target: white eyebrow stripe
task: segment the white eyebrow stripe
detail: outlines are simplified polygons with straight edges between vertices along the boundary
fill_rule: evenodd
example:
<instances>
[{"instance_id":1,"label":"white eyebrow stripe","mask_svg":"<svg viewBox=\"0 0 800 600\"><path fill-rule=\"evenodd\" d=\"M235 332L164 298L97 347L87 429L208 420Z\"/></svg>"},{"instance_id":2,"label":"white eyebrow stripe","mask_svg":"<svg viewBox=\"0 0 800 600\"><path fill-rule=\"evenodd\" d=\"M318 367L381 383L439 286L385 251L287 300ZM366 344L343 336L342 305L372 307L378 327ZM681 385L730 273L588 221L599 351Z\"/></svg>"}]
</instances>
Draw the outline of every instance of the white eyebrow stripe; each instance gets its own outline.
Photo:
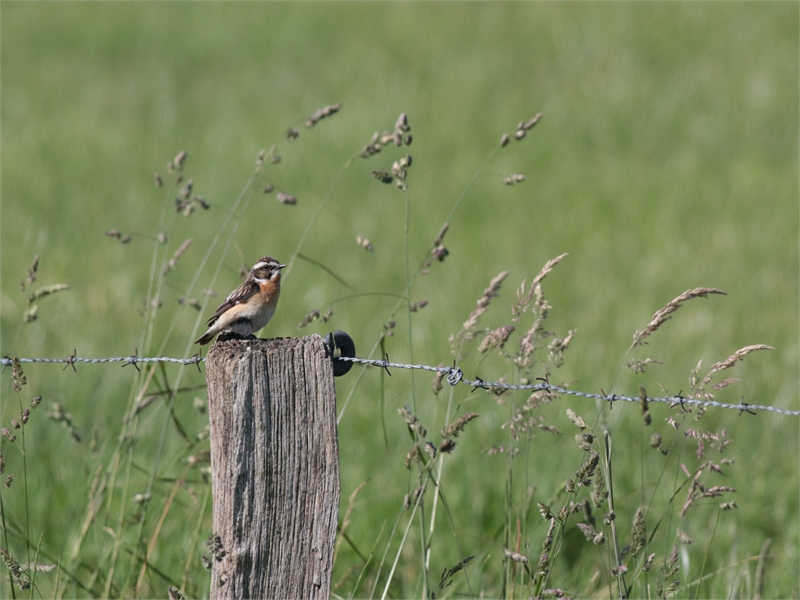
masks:
<instances>
[{"instance_id":1,"label":"white eyebrow stripe","mask_svg":"<svg viewBox=\"0 0 800 600\"><path fill-rule=\"evenodd\" d=\"M251 270L254 270L267 267L268 265L268 263L264 262L259 262L253 266Z\"/></svg>"}]
</instances>

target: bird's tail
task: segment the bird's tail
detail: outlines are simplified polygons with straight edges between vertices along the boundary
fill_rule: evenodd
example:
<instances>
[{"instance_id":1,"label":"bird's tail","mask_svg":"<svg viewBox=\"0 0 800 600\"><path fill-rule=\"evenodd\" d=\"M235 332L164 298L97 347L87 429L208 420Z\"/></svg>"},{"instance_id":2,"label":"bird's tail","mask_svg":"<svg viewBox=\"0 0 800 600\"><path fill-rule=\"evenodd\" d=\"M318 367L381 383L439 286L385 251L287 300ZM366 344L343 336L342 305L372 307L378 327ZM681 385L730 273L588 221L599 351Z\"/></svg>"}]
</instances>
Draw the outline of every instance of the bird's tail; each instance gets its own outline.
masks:
<instances>
[{"instance_id":1,"label":"bird's tail","mask_svg":"<svg viewBox=\"0 0 800 600\"><path fill-rule=\"evenodd\" d=\"M211 328L202 336L196 341L193 343L201 345L205 345L212 341L215 336L219 333L213 328Z\"/></svg>"}]
</instances>

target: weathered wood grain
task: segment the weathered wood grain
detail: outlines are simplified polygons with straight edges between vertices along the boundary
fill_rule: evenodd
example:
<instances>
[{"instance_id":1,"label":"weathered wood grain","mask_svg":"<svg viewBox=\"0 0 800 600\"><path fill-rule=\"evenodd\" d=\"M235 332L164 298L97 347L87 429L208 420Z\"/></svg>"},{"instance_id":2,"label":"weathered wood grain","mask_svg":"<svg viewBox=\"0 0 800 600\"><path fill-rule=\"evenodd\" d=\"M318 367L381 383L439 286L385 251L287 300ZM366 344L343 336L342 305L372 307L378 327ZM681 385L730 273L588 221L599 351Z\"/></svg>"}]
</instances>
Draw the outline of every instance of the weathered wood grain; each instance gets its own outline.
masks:
<instances>
[{"instance_id":1,"label":"weathered wood grain","mask_svg":"<svg viewBox=\"0 0 800 600\"><path fill-rule=\"evenodd\" d=\"M222 549L213 560L210 598L328 598L339 504L339 473L333 371L321 338L317 335L294 339L250 340L219 340L208 352L206 367L209 403L214 533L220 537Z\"/></svg>"}]
</instances>

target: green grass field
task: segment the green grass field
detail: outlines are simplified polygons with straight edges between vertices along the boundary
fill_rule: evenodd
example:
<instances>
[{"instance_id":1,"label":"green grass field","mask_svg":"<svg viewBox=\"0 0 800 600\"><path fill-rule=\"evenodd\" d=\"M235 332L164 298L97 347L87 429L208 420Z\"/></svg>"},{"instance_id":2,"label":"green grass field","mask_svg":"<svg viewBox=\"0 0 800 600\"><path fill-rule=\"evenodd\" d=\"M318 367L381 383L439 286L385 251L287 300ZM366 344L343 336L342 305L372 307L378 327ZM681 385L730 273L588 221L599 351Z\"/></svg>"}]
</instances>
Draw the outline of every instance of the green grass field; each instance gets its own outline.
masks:
<instances>
[{"instance_id":1,"label":"green grass field","mask_svg":"<svg viewBox=\"0 0 800 600\"><path fill-rule=\"evenodd\" d=\"M533 317L526 312L503 351L477 352L485 330L510 325L516 290L550 259L569 252L542 284L550 308L543 328L561 338L576 330L560 368L549 365L550 381L593 393L689 395L691 372L701 360L700 375L748 344L768 344L776 351L754 353L713 380L742 379L715 393L719 400L800 409L798 398L798 227L799 6L789 3L1 3L0 122L2 128L0 354L34 357L158 355L191 357L203 321L240 281L239 268L268 253L290 263L277 315L260 337L348 331L362 356L388 354L392 361L453 364L450 335L457 334L493 276L510 271L458 362L467 377L514 382L543 375L548 359L547 337L529 374L510 361ZM575 410L600 437L593 445L602 455L602 431L612 434L615 513L619 545L629 544L635 509L645 507L646 549L624 560L631 597L657 597L660 584L675 598L800 597L800 479L798 417L709 409L703 417L651 404L652 425L645 427L638 405L598 406L592 401L561 397L523 413L536 421L514 438L506 423L527 404L527 393L499 396L461 386L433 394L428 373L357 368L337 382L342 493L340 521L352 506L333 569L334 593L341 597L528 597L556 587L575 597L619 597L611 530L594 511L607 543L594 546L579 530L583 511L556 525L547 578L536 574L548 526L536 507L582 503L591 490L563 491L585 458L565 410ZM190 597L207 597L210 577L199 559L211 530L204 378L194 367L170 366L154 370L95 365L24 365L28 384L15 393L9 368L0 383L0 425L6 427L39 394L43 399L25 427L0 444L11 486L0 490L0 544L20 563L56 564L24 592L0 571L0 597L165 597L171 584ZM409 404L437 446L441 427L467 412L479 412L441 462L403 466L412 441L397 408ZM720 288L729 295L691 300L642 347L627 352L633 337L667 301L696 286ZM186 217L172 210L180 187L166 165L181 149L189 152L183 174L210 206ZM391 131L400 112L407 112L414 143L363 159L357 155L375 131ZM707 486L732 486L737 492L699 500L682 516L689 471L726 457L735 461L699 478ZM405 193L371 176L407 153L414 156ZM707 439L702 459L686 428L726 434L732 441L722 456ZM62 282L71 288L39 300L36 320L23 322L31 292ZM448 257L418 275L445 220ZM342 102L341 111L308 129L303 123L316 109ZM252 175L257 153L274 145L281 160ZM512 139L518 123L541 111L543 120L520 141ZM418 510L403 511L404 498L424 482L429 486ZM330 309L333 319L296 329L306 313ZM155 392L187 388L163 395L125 422L136 403ZM635 375L625 362L648 357L662 361ZM75 436L52 416L55 402L70 414ZM164 277L163 266L189 237L194 241ZM473 559L440 588L442 573L471 555ZM40 257L36 280L19 289L36 254ZM504 559L505 548L527 556L530 566ZM296 207L276 202L278 190L297 196ZM666 456L649 446L654 432L662 434ZM113 228L132 238L127 245L103 234ZM508 187L501 180L516 172L526 180ZM358 246L357 235L372 241L374 253ZM664 564L676 546L675 573ZM502 133L513 135L508 147L497 148ZM301 132L294 142L283 135L290 126ZM435 464L440 501L429 477ZM429 305L410 313L410 301Z\"/></svg>"}]
</instances>

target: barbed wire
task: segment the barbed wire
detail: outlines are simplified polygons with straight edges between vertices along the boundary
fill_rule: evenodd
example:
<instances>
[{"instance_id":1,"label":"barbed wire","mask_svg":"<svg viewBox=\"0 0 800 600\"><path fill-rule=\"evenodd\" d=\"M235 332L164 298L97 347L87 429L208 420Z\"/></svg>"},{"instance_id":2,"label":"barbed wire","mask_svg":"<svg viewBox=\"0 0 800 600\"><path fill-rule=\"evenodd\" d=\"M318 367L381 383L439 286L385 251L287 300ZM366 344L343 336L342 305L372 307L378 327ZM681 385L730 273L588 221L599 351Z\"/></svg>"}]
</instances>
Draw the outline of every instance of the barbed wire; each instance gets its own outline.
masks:
<instances>
[{"instance_id":1,"label":"barbed wire","mask_svg":"<svg viewBox=\"0 0 800 600\"><path fill-rule=\"evenodd\" d=\"M569 389L542 381L538 383L516 385L503 382L488 382L479 378L472 380L465 378L462 371L459 367L436 367L425 365L406 364L389 362L388 359L364 359L353 357L339 357L337 360L380 367L386 369L392 368L424 370L434 372L444 373L449 384L454 386L461 383L477 388L491 389L495 388L513 390L546 391L562 394L605 401L611 404L618 401L642 403L642 398L615 394L600 394L583 392ZM741 402L737 404L724 403L712 400L704 400L689 398L680 395L663 397L646 397L647 403L668 403L673 406L679 406L692 405L737 410L741 413L755 414L755 411L764 411L789 416L800 416L800 410L796 411L764 405L757 405Z\"/></svg>"},{"instance_id":2,"label":"barbed wire","mask_svg":"<svg viewBox=\"0 0 800 600\"><path fill-rule=\"evenodd\" d=\"M643 398L616 394L598 394L569 389L543 381L533 384L513 384L485 381L479 378L472 380L464 377L463 371L457 366L436 367L427 365L390 362L388 359L368 359L341 356L334 360L378 367L386 370L393 369L411 369L446 374L446 381L452 386L464 384L473 388L542 391L604 401L613 406L613 402L628 402L641 403ZM132 365L138 369L138 363L152 363L165 362L186 365L196 365L207 360L198 354L190 358L183 359L167 357L141 357L134 355L123 357L97 358L82 358L74 354L65 358L11 358L7 356L0 358L0 363L4 368L11 365L15 359L20 363L56 363L65 364L64 369L77 363L93 364L124 363L123 367ZM741 402L737 404L725 403L714 400L704 400L675 395L663 397L646 397L647 403L667 403L671 405L684 407L690 405L737 410L741 413L755 414L758 410L786 416L800 416L800 410L791 410L765 405L759 405Z\"/></svg>"},{"instance_id":3,"label":"barbed wire","mask_svg":"<svg viewBox=\"0 0 800 600\"><path fill-rule=\"evenodd\" d=\"M187 365L198 365L199 370L199 363L205 361L205 358L199 356L199 354L187 359L182 359L167 357L140 357L136 354L125 357L93 358L88 358L78 357L74 354L64 358L13 358L6 356L0 358L0 363L4 368L12 365L14 359L21 363L58 363L65 364L64 370L71 365L75 371L76 370L74 365L78 363L95 364L101 364L119 362L124 362L123 367L132 365L138 369L137 363L151 363L166 362Z\"/></svg>"}]
</instances>

